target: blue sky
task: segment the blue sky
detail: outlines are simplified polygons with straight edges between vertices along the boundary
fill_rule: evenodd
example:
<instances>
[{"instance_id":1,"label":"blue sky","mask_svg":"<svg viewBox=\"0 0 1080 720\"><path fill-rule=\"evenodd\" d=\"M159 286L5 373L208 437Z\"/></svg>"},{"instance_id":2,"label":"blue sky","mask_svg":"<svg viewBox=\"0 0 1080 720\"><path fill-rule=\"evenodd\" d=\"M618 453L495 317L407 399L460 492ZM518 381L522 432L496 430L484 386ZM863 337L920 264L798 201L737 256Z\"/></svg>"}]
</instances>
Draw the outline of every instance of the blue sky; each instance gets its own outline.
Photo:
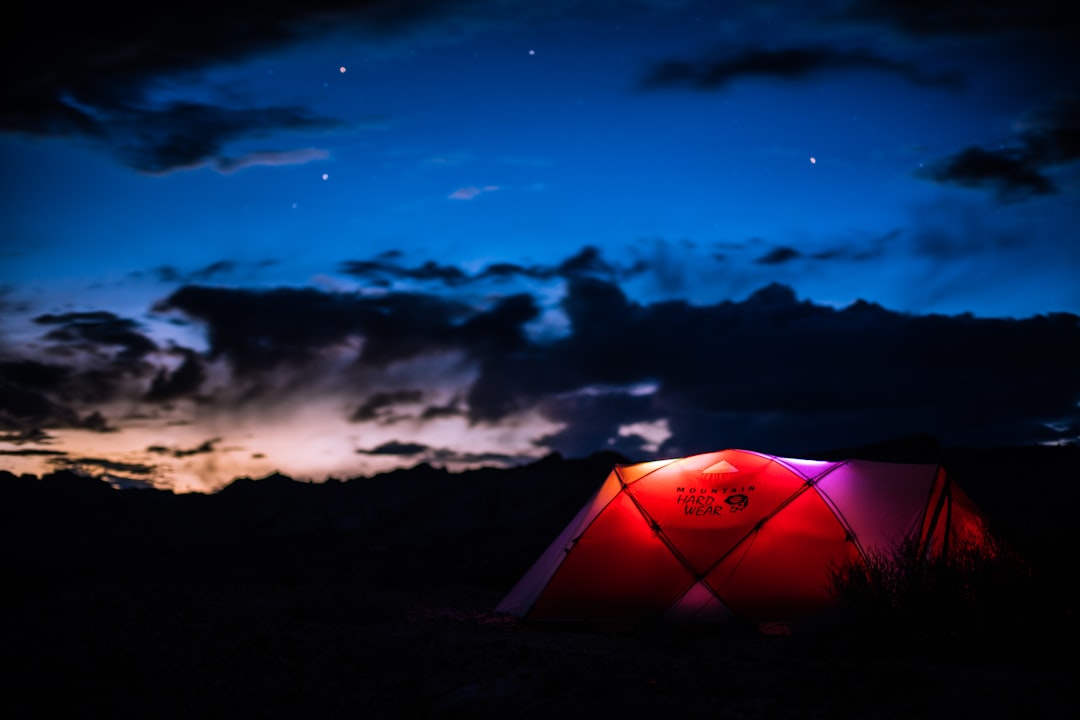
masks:
<instances>
[{"instance_id":1,"label":"blue sky","mask_svg":"<svg viewBox=\"0 0 1080 720\"><path fill-rule=\"evenodd\" d=\"M1079 12L1062 3L712 2L371 2L262 3L257 14L229 3L166 4L128 10L121 26L106 11L33 9L4 29L9 91L0 105L0 468L37 473L64 467L177 489L212 489L238 475L350 476L426 461L457 468L614 448L637 460L734 446L791 455L927 432L952 445L1076 441L1080 393L1080 205L1077 201L1080 110L1075 74Z\"/></svg>"}]
</instances>

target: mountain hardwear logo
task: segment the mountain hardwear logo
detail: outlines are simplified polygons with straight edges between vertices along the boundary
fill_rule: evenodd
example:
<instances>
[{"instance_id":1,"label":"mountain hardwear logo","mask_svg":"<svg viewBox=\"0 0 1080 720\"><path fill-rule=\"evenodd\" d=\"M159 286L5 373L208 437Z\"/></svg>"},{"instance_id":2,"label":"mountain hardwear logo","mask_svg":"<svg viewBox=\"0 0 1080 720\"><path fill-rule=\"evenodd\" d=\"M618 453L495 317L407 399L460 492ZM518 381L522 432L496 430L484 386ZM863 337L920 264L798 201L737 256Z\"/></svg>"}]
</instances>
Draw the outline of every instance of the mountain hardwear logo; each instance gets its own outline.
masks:
<instances>
[{"instance_id":1,"label":"mountain hardwear logo","mask_svg":"<svg viewBox=\"0 0 1080 720\"><path fill-rule=\"evenodd\" d=\"M703 516L720 514L726 510L731 513L741 512L749 506L750 496L746 493L755 491L753 484L748 486L708 488L682 487L677 487L676 503L682 506L685 515ZM716 501L722 497L722 504Z\"/></svg>"}]
</instances>

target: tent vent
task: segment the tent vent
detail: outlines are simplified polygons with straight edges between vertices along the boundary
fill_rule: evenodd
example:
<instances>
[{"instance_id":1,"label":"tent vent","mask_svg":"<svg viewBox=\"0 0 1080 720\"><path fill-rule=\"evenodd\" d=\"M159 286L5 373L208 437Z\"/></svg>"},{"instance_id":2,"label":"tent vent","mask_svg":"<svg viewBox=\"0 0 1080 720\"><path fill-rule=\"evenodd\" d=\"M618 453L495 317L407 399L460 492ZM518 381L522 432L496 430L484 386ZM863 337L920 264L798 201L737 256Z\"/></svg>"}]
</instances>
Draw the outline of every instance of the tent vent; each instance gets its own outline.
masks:
<instances>
[{"instance_id":1,"label":"tent vent","mask_svg":"<svg viewBox=\"0 0 1080 720\"><path fill-rule=\"evenodd\" d=\"M726 460L722 460L701 471L704 474L727 474L739 472L738 468L733 465Z\"/></svg>"}]
</instances>

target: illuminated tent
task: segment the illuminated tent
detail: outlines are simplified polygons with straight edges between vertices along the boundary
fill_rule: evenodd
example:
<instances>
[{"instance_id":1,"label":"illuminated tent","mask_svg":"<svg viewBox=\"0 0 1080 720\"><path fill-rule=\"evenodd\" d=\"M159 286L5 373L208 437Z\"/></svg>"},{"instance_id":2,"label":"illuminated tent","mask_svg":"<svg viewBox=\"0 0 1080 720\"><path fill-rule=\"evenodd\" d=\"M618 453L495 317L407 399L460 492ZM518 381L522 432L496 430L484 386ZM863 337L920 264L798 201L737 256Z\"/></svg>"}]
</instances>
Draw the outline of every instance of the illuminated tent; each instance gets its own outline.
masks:
<instances>
[{"instance_id":1,"label":"illuminated tent","mask_svg":"<svg viewBox=\"0 0 1080 720\"><path fill-rule=\"evenodd\" d=\"M740 450L727 450L682 458L616 466L596 493L495 609L530 620L640 622L663 620L710 622L738 617L757 622L789 621L826 609L833 601L828 589L829 572L839 564L894 550L905 540L916 540L927 554L947 552L964 542L982 543L987 539L981 514L939 465L890 463L856 460L834 462L799 460Z\"/></svg>"}]
</instances>

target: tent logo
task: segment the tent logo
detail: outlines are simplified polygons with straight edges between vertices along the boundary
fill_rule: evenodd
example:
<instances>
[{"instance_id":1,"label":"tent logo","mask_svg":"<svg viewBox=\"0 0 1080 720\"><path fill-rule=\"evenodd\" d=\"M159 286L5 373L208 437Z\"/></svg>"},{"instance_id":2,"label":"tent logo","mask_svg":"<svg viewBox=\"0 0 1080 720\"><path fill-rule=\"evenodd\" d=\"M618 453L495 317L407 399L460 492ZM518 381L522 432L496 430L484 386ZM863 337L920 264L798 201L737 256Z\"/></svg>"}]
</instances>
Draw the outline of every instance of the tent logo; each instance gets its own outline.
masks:
<instances>
[{"instance_id":1,"label":"tent logo","mask_svg":"<svg viewBox=\"0 0 1080 720\"><path fill-rule=\"evenodd\" d=\"M745 509L749 503L749 497L741 492L727 496L724 500L725 504L729 505L731 512L739 512Z\"/></svg>"},{"instance_id":2,"label":"tent logo","mask_svg":"<svg viewBox=\"0 0 1080 720\"><path fill-rule=\"evenodd\" d=\"M685 515L703 516L720 514L726 510L731 513L741 512L747 508L750 498L746 493L755 491L755 486L748 486L708 488L682 487L676 487L676 504L681 506ZM717 499L724 495L722 503L718 504Z\"/></svg>"}]
</instances>

